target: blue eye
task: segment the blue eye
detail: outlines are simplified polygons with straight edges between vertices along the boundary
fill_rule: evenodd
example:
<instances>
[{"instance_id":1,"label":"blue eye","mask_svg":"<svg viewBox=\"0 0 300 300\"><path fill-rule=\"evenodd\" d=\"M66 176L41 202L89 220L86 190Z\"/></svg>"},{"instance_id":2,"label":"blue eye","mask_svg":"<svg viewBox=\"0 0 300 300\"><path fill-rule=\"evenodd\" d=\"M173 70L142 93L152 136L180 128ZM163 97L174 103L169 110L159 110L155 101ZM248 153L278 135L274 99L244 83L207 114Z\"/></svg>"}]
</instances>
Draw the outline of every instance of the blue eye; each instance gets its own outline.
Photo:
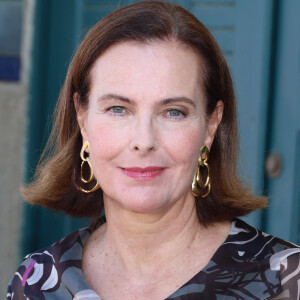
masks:
<instances>
[{"instance_id":1,"label":"blue eye","mask_svg":"<svg viewBox=\"0 0 300 300\"><path fill-rule=\"evenodd\" d=\"M169 109L167 112L167 116L172 119L175 119L182 118L186 115L183 112L177 109Z\"/></svg>"},{"instance_id":2,"label":"blue eye","mask_svg":"<svg viewBox=\"0 0 300 300\"><path fill-rule=\"evenodd\" d=\"M115 106L111 108L112 112L119 114L119 113L123 113L124 111L124 107L119 106Z\"/></svg>"},{"instance_id":3,"label":"blue eye","mask_svg":"<svg viewBox=\"0 0 300 300\"><path fill-rule=\"evenodd\" d=\"M124 107L122 106L112 106L114 107L110 107L107 111L112 114L116 116L121 116L125 115L126 112Z\"/></svg>"}]
</instances>

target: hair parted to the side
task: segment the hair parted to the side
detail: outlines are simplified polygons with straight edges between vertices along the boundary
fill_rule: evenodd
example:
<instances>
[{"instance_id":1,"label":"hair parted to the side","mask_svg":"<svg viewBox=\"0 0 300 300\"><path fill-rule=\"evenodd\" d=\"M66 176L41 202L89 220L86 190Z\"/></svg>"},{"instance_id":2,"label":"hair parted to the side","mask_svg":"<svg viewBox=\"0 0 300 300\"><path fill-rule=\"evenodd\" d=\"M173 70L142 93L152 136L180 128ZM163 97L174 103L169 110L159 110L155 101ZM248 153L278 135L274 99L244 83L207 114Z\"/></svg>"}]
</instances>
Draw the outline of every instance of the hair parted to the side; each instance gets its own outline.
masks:
<instances>
[{"instance_id":1,"label":"hair parted to the side","mask_svg":"<svg viewBox=\"0 0 300 300\"><path fill-rule=\"evenodd\" d=\"M76 92L78 96L78 105L87 109L89 94L91 69L99 56L112 45L125 41L135 41L143 43L159 40L173 40L188 45L198 53L204 63L203 83L206 95L206 114L211 115L219 99L224 102L224 111L223 116L210 151L211 192L208 197L196 199L199 220L203 224L207 224L217 221L230 220L235 217L244 215L256 209L266 207L266 198L253 195L249 189L243 186L236 169L239 148L235 96L231 76L225 59L216 41L205 27L190 13L181 7L171 3L149 0L120 8L98 22L88 33L79 46L69 67L65 82L60 94L56 112L56 119L48 145L48 149L54 149L50 155L43 156L37 170L34 181L22 190L23 197L31 203L38 204L57 210L61 210L73 216L88 217L98 217L103 207L102 190L89 194L84 194L77 189L76 185L80 185L80 150L83 143L77 120L73 97Z\"/></svg>"}]
</instances>

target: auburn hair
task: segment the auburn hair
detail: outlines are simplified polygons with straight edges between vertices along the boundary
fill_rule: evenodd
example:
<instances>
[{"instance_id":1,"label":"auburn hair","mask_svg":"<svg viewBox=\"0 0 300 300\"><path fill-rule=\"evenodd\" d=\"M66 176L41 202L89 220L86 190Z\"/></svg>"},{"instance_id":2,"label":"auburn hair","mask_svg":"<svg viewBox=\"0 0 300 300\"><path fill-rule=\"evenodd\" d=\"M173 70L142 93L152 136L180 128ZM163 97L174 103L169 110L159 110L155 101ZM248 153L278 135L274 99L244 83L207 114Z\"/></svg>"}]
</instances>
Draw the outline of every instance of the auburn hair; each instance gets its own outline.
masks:
<instances>
[{"instance_id":1,"label":"auburn hair","mask_svg":"<svg viewBox=\"0 0 300 300\"><path fill-rule=\"evenodd\" d=\"M78 105L87 108L91 83L91 70L98 57L111 46L126 41L134 41L145 43L162 40L173 40L193 48L199 56L204 65L203 81L206 97L206 113L208 117L214 110L218 100L222 100L224 104L223 118L217 130L215 138L210 150L210 164L211 192L208 197L195 199L200 223L207 224L214 222L228 220L247 214L256 209L266 207L266 198L254 195L250 190L244 186L237 173L237 160L239 147L235 95L231 76L224 56L217 43L206 27L189 12L180 6L165 2L150 0L129 5L116 10L101 20L91 28L79 46L69 66L65 81L61 91L55 113L55 120L48 144L42 156L32 183L22 189L22 195L30 203L39 204L52 209L61 210L70 215L78 217L98 217L103 209L103 200L102 189L86 195L78 189L80 172L80 151L83 142L78 123L73 98L76 92L78 96Z\"/></svg>"}]
</instances>

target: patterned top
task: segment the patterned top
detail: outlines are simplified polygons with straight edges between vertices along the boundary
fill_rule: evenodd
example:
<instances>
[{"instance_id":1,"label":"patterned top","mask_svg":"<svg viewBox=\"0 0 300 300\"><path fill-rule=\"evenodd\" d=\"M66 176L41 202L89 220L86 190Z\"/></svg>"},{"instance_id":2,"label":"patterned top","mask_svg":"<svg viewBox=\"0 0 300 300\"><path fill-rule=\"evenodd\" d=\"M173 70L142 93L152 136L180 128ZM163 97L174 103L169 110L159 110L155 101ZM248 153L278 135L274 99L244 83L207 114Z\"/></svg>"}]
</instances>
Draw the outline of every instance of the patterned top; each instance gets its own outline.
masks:
<instances>
[{"instance_id":1,"label":"patterned top","mask_svg":"<svg viewBox=\"0 0 300 300\"><path fill-rule=\"evenodd\" d=\"M300 300L300 247L259 231L239 219L235 219L232 223L231 229L227 238L219 248L204 269L203 269L175 292L166 299L175 300L213 299L220 300L269 299L279 299ZM105 222L104 218L100 219L97 225L90 226L77 231L67 236L49 247L26 256L9 284L7 296L7 300L25 300L29 299L40 300L48 300L52 299L61 300L102 300L91 288L82 271L82 254L83 246L93 230Z\"/></svg>"}]
</instances>

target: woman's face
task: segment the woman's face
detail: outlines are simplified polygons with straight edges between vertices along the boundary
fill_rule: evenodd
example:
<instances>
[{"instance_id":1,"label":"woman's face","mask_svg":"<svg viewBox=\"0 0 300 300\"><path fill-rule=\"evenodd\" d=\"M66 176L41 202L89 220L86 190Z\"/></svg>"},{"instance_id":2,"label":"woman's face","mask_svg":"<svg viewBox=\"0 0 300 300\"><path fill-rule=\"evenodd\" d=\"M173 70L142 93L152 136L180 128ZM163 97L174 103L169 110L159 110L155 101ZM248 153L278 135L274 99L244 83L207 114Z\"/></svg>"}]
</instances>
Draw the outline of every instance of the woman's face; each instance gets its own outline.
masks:
<instances>
[{"instance_id":1,"label":"woman's face","mask_svg":"<svg viewBox=\"0 0 300 300\"><path fill-rule=\"evenodd\" d=\"M222 106L219 106L209 119L205 113L205 99L200 58L190 47L175 42L159 41L151 43L123 42L110 48L98 58L92 70L92 82L90 90L88 110L77 109L78 119L84 141L88 140L90 144L90 157L95 176L103 190L105 202L112 201L131 211L150 213L168 208L181 199L193 198L191 191L192 178L196 169L200 148L205 144L210 148L217 126L222 114Z\"/></svg>"}]
</instances>

